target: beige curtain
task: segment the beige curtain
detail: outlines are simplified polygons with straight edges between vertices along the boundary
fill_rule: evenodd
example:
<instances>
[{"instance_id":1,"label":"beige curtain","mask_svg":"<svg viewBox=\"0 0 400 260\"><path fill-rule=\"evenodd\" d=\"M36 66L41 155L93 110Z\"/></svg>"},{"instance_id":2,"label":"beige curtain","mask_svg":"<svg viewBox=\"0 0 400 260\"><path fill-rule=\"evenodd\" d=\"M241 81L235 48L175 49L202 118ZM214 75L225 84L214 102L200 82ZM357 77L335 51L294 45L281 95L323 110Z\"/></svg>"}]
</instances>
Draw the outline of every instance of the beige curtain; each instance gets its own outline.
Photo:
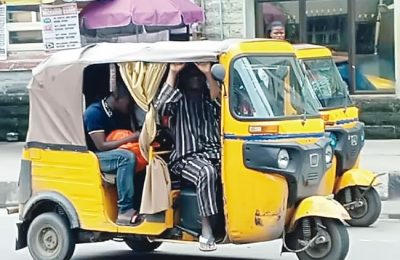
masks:
<instances>
[{"instance_id":1,"label":"beige curtain","mask_svg":"<svg viewBox=\"0 0 400 260\"><path fill-rule=\"evenodd\" d=\"M140 211L141 214L152 214L166 210L172 205L170 194L171 188L171 183L170 176L166 162L159 156L155 156L151 161L148 166L143 190L141 206Z\"/></svg>"},{"instance_id":2,"label":"beige curtain","mask_svg":"<svg viewBox=\"0 0 400 260\"><path fill-rule=\"evenodd\" d=\"M149 156L149 148L155 137L156 133L156 112L152 103L166 69L166 64L156 63L134 62L129 63L119 64L121 75L132 96L139 107L146 112L146 116L143 128L141 133L140 140L141 151L144 158L148 160Z\"/></svg>"},{"instance_id":3,"label":"beige curtain","mask_svg":"<svg viewBox=\"0 0 400 260\"><path fill-rule=\"evenodd\" d=\"M142 155L149 163L146 174L142 197L141 214L154 214L166 210L171 206L170 197L170 193L171 187L168 166L162 158L158 156L149 156L150 147L156 136L156 111L152 103L167 67L166 64L156 63L133 62L127 63L119 64L121 75L133 98L140 108L146 112L145 120L139 140Z\"/></svg>"}]
</instances>

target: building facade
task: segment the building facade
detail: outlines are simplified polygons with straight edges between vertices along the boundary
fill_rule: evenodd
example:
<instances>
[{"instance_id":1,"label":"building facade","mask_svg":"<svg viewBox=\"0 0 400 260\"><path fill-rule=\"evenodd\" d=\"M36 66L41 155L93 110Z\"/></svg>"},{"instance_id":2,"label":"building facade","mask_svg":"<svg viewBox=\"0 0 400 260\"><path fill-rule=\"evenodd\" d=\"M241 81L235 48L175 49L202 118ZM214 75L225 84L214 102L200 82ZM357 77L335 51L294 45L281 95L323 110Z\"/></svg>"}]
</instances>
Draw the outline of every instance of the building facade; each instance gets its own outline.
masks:
<instances>
[{"instance_id":1,"label":"building facade","mask_svg":"<svg viewBox=\"0 0 400 260\"><path fill-rule=\"evenodd\" d=\"M396 94L400 98L400 1L390 0L256 0L197 0L195 1L205 9L206 22L202 31L209 39L267 37L270 22L278 20L285 24L287 39L292 43L305 42L327 46L333 51L335 56L343 57L343 74L352 94Z\"/></svg>"}]
</instances>

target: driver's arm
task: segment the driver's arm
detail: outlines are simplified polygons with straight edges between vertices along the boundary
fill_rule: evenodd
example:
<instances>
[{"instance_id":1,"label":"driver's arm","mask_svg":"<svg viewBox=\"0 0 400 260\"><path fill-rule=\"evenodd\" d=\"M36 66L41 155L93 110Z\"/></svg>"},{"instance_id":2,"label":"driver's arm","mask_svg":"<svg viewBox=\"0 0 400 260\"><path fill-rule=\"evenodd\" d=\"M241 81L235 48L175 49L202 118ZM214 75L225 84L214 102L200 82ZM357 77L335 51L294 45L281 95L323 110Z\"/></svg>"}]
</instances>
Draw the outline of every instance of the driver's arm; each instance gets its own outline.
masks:
<instances>
[{"instance_id":1,"label":"driver's arm","mask_svg":"<svg viewBox=\"0 0 400 260\"><path fill-rule=\"evenodd\" d=\"M134 134L123 139L115 141L106 141L106 137L104 131L95 131L89 134L94 143L96 147L99 151L108 151L116 149L122 145L127 143L134 142L138 141L139 136L139 132L135 132Z\"/></svg>"}]
</instances>

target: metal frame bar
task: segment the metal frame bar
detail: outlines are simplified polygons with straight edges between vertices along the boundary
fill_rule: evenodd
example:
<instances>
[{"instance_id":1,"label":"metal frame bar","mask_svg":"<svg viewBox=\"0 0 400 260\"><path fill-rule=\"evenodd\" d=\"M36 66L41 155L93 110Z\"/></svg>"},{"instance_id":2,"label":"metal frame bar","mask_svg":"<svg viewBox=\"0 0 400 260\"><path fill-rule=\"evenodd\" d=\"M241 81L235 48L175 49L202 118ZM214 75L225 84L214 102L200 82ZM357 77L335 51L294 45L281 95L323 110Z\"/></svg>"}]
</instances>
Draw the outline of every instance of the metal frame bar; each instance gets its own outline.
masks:
<instances>
[{"instance_id":1,"label":"metal frame bar","mask_svg":"<svg viewBox=\"0 0 400 260\"><path fill-rule=\"evenodd\" d=\"M348 0L348 34L348 40L349 46L348 44L349 67L350 89L350 93L353 94L356 92L356 4L355 0Z\"/></svg>"},{"instance_id":2,"label":"metal frame bar","mask_svg":"<svg viewBox=\"0 0 400 260\"><path fill-rule=\"evenodd\" d=\"M300 42L302 43L306 43L307 41L307 16L306 14L307 6L306 0L299 0L299 34Z\"/></svg>"},{"instance_id":3,"label":"metal frame bar","mask_svg":"<svg viewBox=\"0 0 400 260\"><path fill-rule=\"evenodd\" d=\"M400 1L396 0L394 2L394 27L395 55L395 75L396 97L400 99Z\"/></svg>"}]
</instances>

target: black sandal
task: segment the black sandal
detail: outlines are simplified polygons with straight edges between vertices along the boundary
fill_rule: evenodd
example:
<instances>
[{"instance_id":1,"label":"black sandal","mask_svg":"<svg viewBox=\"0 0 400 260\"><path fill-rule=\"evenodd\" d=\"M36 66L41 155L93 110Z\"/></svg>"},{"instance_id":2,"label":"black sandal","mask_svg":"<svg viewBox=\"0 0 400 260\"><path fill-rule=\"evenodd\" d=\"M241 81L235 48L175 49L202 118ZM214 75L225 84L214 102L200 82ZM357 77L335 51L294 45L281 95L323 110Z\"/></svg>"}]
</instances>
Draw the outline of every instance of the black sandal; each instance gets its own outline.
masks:
<instances>
[{"instance_id":1,"label":"black sandal","mask_svg":"<svg viewBox=\"0 0 400 260\"><path fill-rule=\"evenodd\" d=\"M137 211L135 214L134 213L130 219L117 219L116 224L120 226L137 226L143 223L144 219L142 215L140 215Z\"/></svg>"}]
</instances>

